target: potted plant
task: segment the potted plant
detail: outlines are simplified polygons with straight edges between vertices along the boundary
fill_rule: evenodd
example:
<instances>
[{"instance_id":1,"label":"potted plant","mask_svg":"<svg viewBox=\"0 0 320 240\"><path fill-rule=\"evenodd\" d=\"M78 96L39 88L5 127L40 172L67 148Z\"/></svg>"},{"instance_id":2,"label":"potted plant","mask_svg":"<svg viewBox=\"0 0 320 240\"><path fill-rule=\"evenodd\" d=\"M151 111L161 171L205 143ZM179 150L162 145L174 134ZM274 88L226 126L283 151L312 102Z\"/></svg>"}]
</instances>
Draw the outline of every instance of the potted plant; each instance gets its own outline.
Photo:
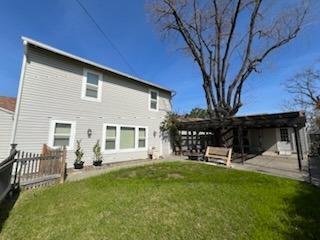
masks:
<instances>
[{"instance_id":1,"label":"potted plant","mask_svg":"<svg viewBox=\"0 0 320 240\"><path fill-rule=\"evenodd\" d=\"M101 151L101 149L100 144L98 139L97 141L93 148L94 156L93 165L96 166L101 166L102 164L103 157Z\"/></svg>"},{"instance_id":2,"label":"potted plant","mask_svg":"<svg viewBox=\"0 0 320 240\"><path fill-rule=\"evenodd\" d=\"M74 168L77 169L82 169L83 167L84 161L82 161L82 158L84 154L82 149L81 146L81 141L79 140L77 140L77 148L75 152L76 158L74 164Z\"/></svg>"}]
</instances>

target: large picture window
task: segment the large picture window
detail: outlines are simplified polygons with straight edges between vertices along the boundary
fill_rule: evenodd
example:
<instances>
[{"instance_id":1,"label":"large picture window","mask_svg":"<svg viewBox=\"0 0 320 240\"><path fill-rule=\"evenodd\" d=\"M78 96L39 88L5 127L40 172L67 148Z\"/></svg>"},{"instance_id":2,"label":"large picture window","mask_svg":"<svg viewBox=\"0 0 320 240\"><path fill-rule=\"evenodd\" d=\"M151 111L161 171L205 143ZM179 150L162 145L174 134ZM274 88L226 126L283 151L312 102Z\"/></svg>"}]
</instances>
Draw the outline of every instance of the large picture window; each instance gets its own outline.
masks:
<instances>
[{"instance_id":1,"label":"large picture window","mask_svg":"<svg viewBox=\"0 0 320 240\"><path fill-rule=\"evenodd\" d=\"M102 79L102 74L98 73L97 72L85 69L84 72L83 82L82 91L82 99L92 101L101 101L101 97Z\"/></svg>"},{"instance_id":2,"label":"large picture window","mask_svg":"<svg viewBox=\"0 0 320 240\"><path fill-rule=\"evenodd\" d=\"M54 148L66 146L69 151L73 148L75 133L75 124L74 122L62 121L55 120L51 122L51 124L49 137L49 141L48 145Z\"/></svg>"},{"instance_id":3,"label":"large picture window","mask_svg":"<svg viewBox=\"0 0 320 240\"><path fill-rule=\"evenodd\" d=\"M135 148L135 128L129 127L121 127L120 130L120 149L131 149Z\"/></svg>"},{"instance_id":4,"label":"large picture window","mask_svg":"<svg viewBox=\"0 0 320 240\"><path fill-rule=\"evenodd\" d=\"M135 126L120 125L108 124L103 124L103 131L102 148L105 153L123 152L130 151L137 151L146 150L148 141L147 140L147 127Z\"/></svg>"}]
</instances>

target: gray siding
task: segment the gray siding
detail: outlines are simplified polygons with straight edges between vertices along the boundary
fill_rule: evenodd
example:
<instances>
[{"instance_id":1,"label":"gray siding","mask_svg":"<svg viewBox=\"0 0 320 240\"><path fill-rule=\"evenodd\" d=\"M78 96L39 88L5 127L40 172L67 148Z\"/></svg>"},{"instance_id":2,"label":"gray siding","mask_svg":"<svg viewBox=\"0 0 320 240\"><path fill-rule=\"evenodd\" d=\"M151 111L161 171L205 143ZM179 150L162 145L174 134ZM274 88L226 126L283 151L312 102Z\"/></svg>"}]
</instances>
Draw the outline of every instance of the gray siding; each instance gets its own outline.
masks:
<instances>
[{"instance_id":1,"label":"gray siding","mask_svg":"<svg viewBox=\"0 0 320 240\"><path fill-rule=\"evenodd\" d=\"M250 146L250 150L254 152L257 151L269 152L269 153L278 151L277 150L277 141L276 130L278 129L272 128L264 128L260 129L249 129L248 134L249 134ZM259 135L261 135L261 140L260 138L261 144L259 141Z\"/></svg>"},{"instance_id":2,"label":"gray siding","mask_svg":"<svg viewBox=\"0 0 320 240\"><path fill-rule=\"evenodd\" d=\"M300 132L301 144L302 150L304 154L308 154L309 151L308 140L306 127L304 127L300 129L299 132Z\"/></svg>"},{"instance_id":3,"label":"gray siding","mask_svg":"<svg viewBox=\"0 0 320 240\"><path fill-rule=\"evenodd\" d=\"M299 129L300 140L301 142L301 146L303 154L307 154L309 150L308 147L307 137L306 132L306 127L303 127ZM293 128L291 133L292 145L292 149L295 154L296 152L296 147L294 131Z\"/></svg>"},{"instance_id":4,"label":"gray siding","mask_svg":"<svg viewBox=\"0 0 320 240\"><path fill-rule=\"evenodd\" d=\"M0 109L0 162L4 160L7 156L8 157L10 149L10 143L12 130L13 120L13 114L11 114L7 112Z\"/></svg>"},{"instance_id":5,"label":"gray siding","mask_svg":"<svg viewBox=\"0 0 320 240\"><path fill-rule=\"evenodd\" d=\"M262 151L272 153L276 153L280 150L278 145L281 140L280 133L280 128L266 128L262 129L249 129L250 143L250 150L254 152L262 150ZM308 151L307 140L305 132L305 127L299 129L302 150L305 155ZM290 145L292 153L293 154L297 153L296 152L296 148L295 137L293 128L287 128L288 130L290 141ZM259 140L259 136L261 133L261 145L260 147Z\"/></svg>"},{"instance_id":6,"label":"gray siding","mask_svg":"<svg viewBox=\"0 0 320 240\"><path fill-rule=\"evenodd\" d=\"M262 129L262 149L267 152L276 152L277 150L277 146L276 129L274 128L264 128L266 129Z\"/></svg>"},{"instance_id":7,"label":"gray siding","mask_svg":"<svg viewBox=\"0 0 320 240\"><path fill-rule=\"evenodd\" d=\"M19 145L19 149L36 152L40 152L42 144L48 143L50 120L76 121L76 139L81 139L83 148L85 153L84 158L86 165L91 165L93 156L92 148L97 139L101 140L102 136L103 123L143 126L148 126L148 147L155 146L160 152L160 143L161 139L159 130L159 126L167 111L171 111L170 94L171 93L159 90L159 112L148 111L149 97L149 86L137 82L108 72L99 70L78 62L52 53L47 51L29 47L25 72L23 90L22 88L20 111L16 134L16 141ZM81 99L81 93L83 73L83 68L92 69L103 74L102 97L102 102L92 102ZM104 154L104 162L109 162L143 158L147 157L147 151L140 151L138 152L133 152L109 154ZM73 151L68 151L68 167L71 167L74 159ZM92 129L93 135L88 139L87 132L88 128Z\"/></svg>"}]
</instances>

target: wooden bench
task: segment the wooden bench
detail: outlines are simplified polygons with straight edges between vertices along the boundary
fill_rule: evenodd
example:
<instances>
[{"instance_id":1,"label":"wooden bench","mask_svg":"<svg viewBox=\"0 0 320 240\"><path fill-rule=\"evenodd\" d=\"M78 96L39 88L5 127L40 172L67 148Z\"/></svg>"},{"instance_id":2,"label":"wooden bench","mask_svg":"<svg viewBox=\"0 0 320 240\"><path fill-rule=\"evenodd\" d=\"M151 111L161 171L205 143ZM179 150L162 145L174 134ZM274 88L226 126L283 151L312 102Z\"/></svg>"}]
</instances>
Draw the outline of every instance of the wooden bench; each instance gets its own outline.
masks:
<instances>
[{"instance_id":1,"label":"wooden bench","mask_svg":"<svg viewBox=\"0 0 320 240\"><path fill-rule=\"evenodd\" d=\"M208 146L205 153L205 158L208 159L212 158L215 159L221 160L224 162L221 162L225 164L229 167L231 166L232 150L232 148L216 147Z\"/></svg>"}]
</instances>

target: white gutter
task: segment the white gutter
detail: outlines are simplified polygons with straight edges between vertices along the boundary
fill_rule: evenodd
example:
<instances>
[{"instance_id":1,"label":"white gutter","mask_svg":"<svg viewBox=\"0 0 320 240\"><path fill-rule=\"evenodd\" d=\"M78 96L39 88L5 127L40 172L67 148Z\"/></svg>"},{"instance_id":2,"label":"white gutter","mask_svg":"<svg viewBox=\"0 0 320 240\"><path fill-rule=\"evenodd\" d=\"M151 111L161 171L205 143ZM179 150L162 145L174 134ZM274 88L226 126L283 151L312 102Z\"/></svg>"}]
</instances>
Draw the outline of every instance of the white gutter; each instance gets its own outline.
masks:
<instances>
[{"instance_id":1,"label":"white gutter","mask_svg":"<svg viewBox=\"0 0 320 240\"><path fill-rule=\"evenodd\" d=\"M93 66L113 73L122 76L136 81L162 90L172 93L174 91L156 84L150 82L133 76L116 70L105 66L86 59L77 56L63 51L45 44L39 42L32 39L26 37L22 37L22 40L28 44L34 45L35 46L49 51L69 58L88 64Z\"/></svg>"},{"instance_id":2,"label":"white gutter","mask_svg":"<svg viewBox=\"0 0 320 240\"><path fill-rule=\"evenodd\" d=\"M27 52L27 41L23 40L24 50L23 60L20 76L18 92L16 103L14 118L12 133L11 139L11 143L14 144L16 140L16 133L20 110L21 100L22 93L23 89L25 72L26 64L27 56L26 58Z\"/></svg>"}]
</instances>

